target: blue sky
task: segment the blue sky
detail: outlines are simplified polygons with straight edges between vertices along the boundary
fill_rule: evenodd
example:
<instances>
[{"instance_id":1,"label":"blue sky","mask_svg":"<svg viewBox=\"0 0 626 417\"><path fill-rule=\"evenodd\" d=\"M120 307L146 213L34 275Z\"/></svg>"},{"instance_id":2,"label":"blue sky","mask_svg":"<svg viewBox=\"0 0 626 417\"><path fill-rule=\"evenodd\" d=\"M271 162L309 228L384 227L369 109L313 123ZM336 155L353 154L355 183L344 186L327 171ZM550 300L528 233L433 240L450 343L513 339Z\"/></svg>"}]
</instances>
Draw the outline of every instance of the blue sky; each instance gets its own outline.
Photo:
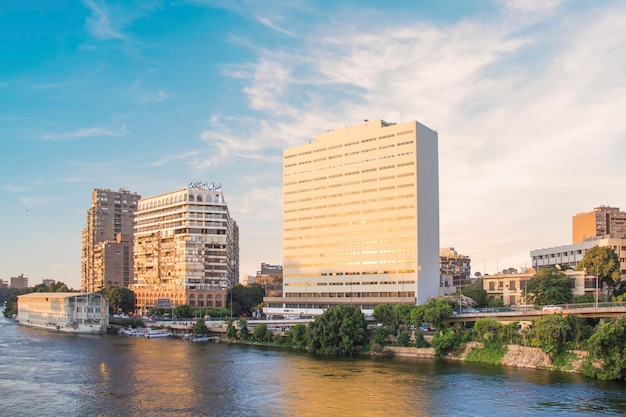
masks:
<instances>
[{"instance_id":1,"label":"blue sky","mask_svg":"<svg viewBox=\"0 0 626 417\"><path fill-rule=\"evenodd\" d=\"M530 266L530 250L571 243L571 217L604 204L626 209L624 157L626 153L626 8L624 1L496 0L492 1L193 1L5 1L0 2L0 226L0 278L6 280L23 272L35 284L48 277L79 287L81 235L93 188L127 188L146 197L182 188L192 181L220 182L232 215L240 225L241 275L254 274L262 262L281 265L282 148L308 142L317 133L378 118L393 122L417 120L439 132L441 247L451 246L472 257L473 271L493 273L502 268Z\"/></svg>"}]
</instances>

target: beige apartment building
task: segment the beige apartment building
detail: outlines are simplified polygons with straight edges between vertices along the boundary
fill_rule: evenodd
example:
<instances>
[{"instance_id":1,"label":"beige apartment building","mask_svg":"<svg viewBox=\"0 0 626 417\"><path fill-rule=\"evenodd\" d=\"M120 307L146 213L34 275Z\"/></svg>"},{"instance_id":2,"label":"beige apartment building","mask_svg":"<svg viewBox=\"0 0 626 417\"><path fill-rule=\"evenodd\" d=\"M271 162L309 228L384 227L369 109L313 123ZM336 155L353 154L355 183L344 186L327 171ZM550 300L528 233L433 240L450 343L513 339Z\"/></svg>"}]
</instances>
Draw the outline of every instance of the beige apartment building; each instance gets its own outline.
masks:
<instances>
[{"instance_id":1,"label":"beige apartment building","mask_svg":"<svg viewBox=\"0 0 626 417\"><path fill-rule=\"evenodd\" d=\"M138 202L141 196L128 190L120 188L117 192L107 189L93 189L91 207L87 212L86 219L86 226L82 233L81 270L81 290L87 292L96 292L107 286L129 286L133 281L133 237L134 217Z\"/></svg>"},{"instance_id":2,"label":"beige apartment building","mask_svg":"<svg viewBox=\"0 0 626 417\"><path fill-rule=\"evenodd\" d=\"M483 289L486 290L489 300L501 300L505 306L529 305L532 304L528 298L526 287L537 271L531 268L521 273L488 275L483 276ZM604 297L606 292L602 282L596 282L596 276L587 274L588 271L576 271L569 269L562 272L571 280L572 292L574 297L589 294L597 294L600 298Z\"/></svg>"},{"instance_id":3,"label":"beige apartment building","mask_svg":"<svg viewBox=\"0 0 626 417\"><path fill-rule=\"evenodd\" d=\"M574 244L578 244L590 239L601 237L626 238L626 212L621 212L619 208L606 206L595 207L594 211L585 213L580 213L572 217L572 240Z\"/></svg>"},{"instance_id":4,"label":"beige apartment building","mask_svg":"<svg viewBox=\"0 0 626 417\"><path fill-rule=\"evenodd\" d=\"M191 183L187 188L139 200L135 221L134 248L135 284L130 287L135 293L137 307L142 313L152 307L174 306L186 304L192 307L205 307L224 308L227 304L226 296L231 285L238 281L237 273L238 229L235 222L230 217L227 205L220 185L204 183Z\"/></svg>"},{"instance_id":5,"label":"beige apartment building","mask_svg":"<svg viewBox=\"0 0 626 417\"><path fill-rule=\"evenodd\" d=\"M267 314L320 314L328 307L340 304L356 305L369 315L376 304L387 303L420 304L439 293L439 229L438 136L436 132L415 121L399 124L376 120L357 125L328 131L316 135L314 141L283 151L283 297L265 297Z\"/></svg>"}]
</instances>

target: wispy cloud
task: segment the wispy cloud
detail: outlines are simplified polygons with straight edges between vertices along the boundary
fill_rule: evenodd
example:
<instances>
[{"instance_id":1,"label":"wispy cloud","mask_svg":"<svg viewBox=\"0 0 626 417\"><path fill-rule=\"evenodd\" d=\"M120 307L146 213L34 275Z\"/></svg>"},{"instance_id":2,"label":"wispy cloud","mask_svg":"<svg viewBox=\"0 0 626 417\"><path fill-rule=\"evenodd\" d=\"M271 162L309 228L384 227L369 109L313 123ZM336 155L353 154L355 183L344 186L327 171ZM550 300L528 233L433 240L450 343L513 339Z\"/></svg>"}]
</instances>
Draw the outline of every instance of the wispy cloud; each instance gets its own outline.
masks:
<instances>
[{"instance_id":1,"label":"wispy cloud","mask_svg":"<svg viewBox=\"0 0 626 417\"><path fill-rule=\"evenodd\" d=\"M198 151L191 151L180 154L170 155L162 158L155 162L150 164L149 166L154 167L161 167L166 165L173 161L183 161L188 162L192 159L195 159L199 153Z\"/></svg>"},{"instance_id":2,"label":"wispy cloud","mask_svg":"<svg viewBox=\"0 0 626 417\"><path fill-rule=\"evenodd\" d=\"M545 212L568 219L582 202L584 210L608 192L602 188L619 187L617 155L626 154L624 109L626 105L626 85L623 81L626 65L626 28L619 20L626 12L625 7L615 4L565 16L553 12L562 6L559 1L509 1L498 18L467 19L453 24L428 24L418 21L402 26L387 27L383 21L365 31L353 15L350 26L319 29L299 42L293 53L260 49L257 62L227 69L229 74L244 83L250 107L258 116L215 117L201 136L215 151L205 165L220 163L236 158L254 158L260 155L277 155L280 149L303 142L322 130L358 123L363 119L383 118L396 122L416 119L440 132L442 245L458 245L474 255L524 260L539 239L521 218L538 225L543 232L556 227ZM489 255L480 243L502 235L503 227L518 247L501 254L491 244ZM608 158L615 164L593 168L605 171L608 184L590 183L585 165ZM499 211L498 219L492 216L493 208L507 201L536 201L542 204L516 204ZM548 32L537 30L537 22L560 29ZM569 237L569 221L554 232ZM512 10L533 14L531 18L520 19ZM573 201L583 188L586 192L585 200Z\"/></svg>"},{"instance_id":3,"label":"wispy cloud","mask_svg":"<svg viewBox=\"0 0 626 417\"><path fill-rule=\"evenodd\" d=\"M95 37L100 40L115 39L124 39L127 37L122 31L122 27L123 21L116 21L111 15L111 11L107 8L107 4L104 2L97 2L94 0L83 0L83 3L91 10L92 15L87 18L86 22L89 32Z\"/></svg>"},{"instance_id":4,"label":"wispy cloud","mask_svg":"<svg viewBox=\"0 0 626 417\"><path fill-rule=\"evenodd\" d=\"M265 26L271 29L283 34L291 37L295 35L291 32L279 26L268 17L262 16L256 16L257 20Z\"/></svg>"},{"instance_id":5,"label":"wispy cloud","mask_svg":"<svg viewBox=\"0 0 626 417\"><path fill-rule=\"evenodd\" d=\"M129 133L124 123L119 129L111 129L99 127L80 128L75 130L66 132L50 133L43 134L41 137L46 140L54 140L58 141L75 140L92 137L110 137L123 136Z\"/></svg>"},{"instance_id":6,"label":"wispy cloud","mask_svg":"<svg viewBox=\"0 0 626 417\"><path fill-rule=\"evenodd\" d=\"M49 204L60 199L56 196L36 195L38 196L32 196L24 197L20 198L21 204L29 208L41 206Z\"/></svg>"},{"instance_id":7,"label":"wispy cloud","mask_svg":"<svg viewBox=\"0 0 626 417\"><path fill-rule=\"evenodd\" d=\"M89 33L98 40L131 40L131 38L125 31L134 21L152 12L161 3L158 1L122 2L119 4L108 2L104 0L82 0L85 5L91 11L91 15L86 19L86 26Z\"/></svg>"},{"instance_id":8,"label":"wispy cloud","mask_svg":"<svg viewBox=\"0 0 626 417\"><path fill-rule=\"evenodd\" d=\"M28 188L23 186L7 185L3 185L2 187L6 192L11 193L20 193L24 192L28 190Z\"/></svg>"}]
</instances>

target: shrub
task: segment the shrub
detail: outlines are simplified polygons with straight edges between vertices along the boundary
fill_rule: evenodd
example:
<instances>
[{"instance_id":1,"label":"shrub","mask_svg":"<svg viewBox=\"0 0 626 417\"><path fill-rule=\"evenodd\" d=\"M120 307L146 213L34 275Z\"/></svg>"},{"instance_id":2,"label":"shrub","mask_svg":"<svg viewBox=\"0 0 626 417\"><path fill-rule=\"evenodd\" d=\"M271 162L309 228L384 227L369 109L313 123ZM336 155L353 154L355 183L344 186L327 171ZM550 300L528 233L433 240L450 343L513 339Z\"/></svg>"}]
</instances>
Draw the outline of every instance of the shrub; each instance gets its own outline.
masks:
<instances>
[{"instance_id":1,"label":"shrub","mask_svg":"<svg viewBox=\"0 0 626 417\"><path fill-rule=\"evenodd\" d=\"M400 332L397 338L397 344L398 346L407 347L410 345L410 341L411 335L407 332L404 331Z\"/></svg>"},{"instance_id":2,"label":"shrub","mask_svg":"<svg viewBox=\"0 0 626 417\"><path fill-rule=\"evenodd\" d=\"M423 348L430 347L430 344L425 340L424 335L421 331L416 331L415 334L415 347L418 348Z\"/></svg>"},{"instance_id":3,"label":"shrub","mask_svg":"<svg viewBox=\"0 0 626 417\"><path fill-rule=\"evenodd\" d=\"M447 355L455 349L460 346L461 341L459 336L457 336L454 332L450 331L444 331L444 332L436 334L433 339L433 343L432 344L435 351L435 355L438 357L442 357Z\"/></svg>"}]
</instances>

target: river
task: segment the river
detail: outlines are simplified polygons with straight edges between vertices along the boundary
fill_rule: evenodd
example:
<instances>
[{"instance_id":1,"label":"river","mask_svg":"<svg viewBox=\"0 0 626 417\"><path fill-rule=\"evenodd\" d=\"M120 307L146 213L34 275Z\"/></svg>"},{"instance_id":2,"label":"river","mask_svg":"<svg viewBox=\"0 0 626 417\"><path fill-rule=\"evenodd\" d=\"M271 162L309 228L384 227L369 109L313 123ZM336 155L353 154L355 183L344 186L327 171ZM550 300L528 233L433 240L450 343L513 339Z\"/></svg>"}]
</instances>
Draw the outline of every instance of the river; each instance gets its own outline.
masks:
<instances>
[{"instance_id":1,"label":"river","mask_svg":"<svg viewBox=\"0 0 626 417\"><path fill-rule=\"evenodd\" d=\"M596 381L579 375L546 371L417 359L339 359L317 358L302 353L249 346L230 345L219 343L191 343L176 339L151 339L112 335L66 335L17 326L13 320L2 317L0 323L0 416L465 416L541 416L626 415L626 383Z\"/></svg>"}]
</instances>

